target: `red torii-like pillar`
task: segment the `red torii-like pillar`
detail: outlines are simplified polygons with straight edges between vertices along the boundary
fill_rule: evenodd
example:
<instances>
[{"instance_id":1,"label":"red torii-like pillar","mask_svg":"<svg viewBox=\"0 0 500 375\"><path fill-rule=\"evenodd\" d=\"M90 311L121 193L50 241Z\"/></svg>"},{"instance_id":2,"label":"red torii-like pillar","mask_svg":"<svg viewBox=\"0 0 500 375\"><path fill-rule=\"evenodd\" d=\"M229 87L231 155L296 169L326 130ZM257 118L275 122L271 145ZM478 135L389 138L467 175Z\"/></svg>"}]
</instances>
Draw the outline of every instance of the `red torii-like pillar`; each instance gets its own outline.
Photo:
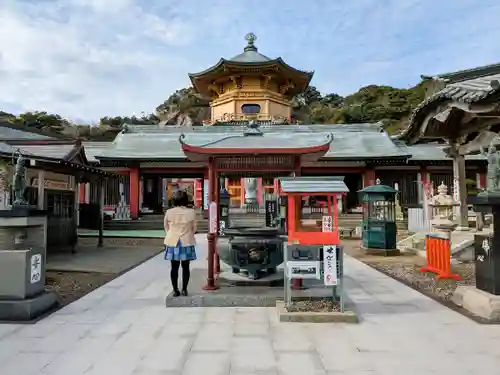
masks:
<instances>
[{"instance_id":1,"label":"red torii-like pillar","mask_svg":"<svg viewBox=\"0 0 500 375\"><path fill-rule=\"evenodd\" d=\"M203 289L208 290L216 290L215 274L220 272L220 262L217 250L217 241L219 229L218 205L219 201L219 178L221 173L235 173L245 176L252 175L257 176L263 173L289 174L300 175L301 167L304 162L313 162L317 160L328 152L333 138L332 134L328 133L310 133L303 139L297 139L284 141L282 134L261 132L256 124L249 124L248 128L240 135L228 137L222 134L220 139L203 145L189 143L189 135L181 134L179 140L183 152L190 161L197 162L205 162L208 167L209 190L208 194L209 204L216 208L209 219L209 232L207 236L208 246L208 267L207 282ZM295 148L292 142L298 144Z\"/></svg>"}]
</instances>

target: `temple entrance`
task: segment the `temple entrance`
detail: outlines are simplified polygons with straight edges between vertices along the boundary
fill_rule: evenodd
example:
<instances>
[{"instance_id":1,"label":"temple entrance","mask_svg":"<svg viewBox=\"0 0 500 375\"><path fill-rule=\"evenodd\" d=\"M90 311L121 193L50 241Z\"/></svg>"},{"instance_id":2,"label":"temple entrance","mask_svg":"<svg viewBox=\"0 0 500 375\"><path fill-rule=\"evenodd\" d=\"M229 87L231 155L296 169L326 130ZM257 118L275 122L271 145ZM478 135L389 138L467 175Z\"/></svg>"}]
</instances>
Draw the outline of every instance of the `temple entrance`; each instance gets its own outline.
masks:
<instances>
[{"instance_id":1,"label":"temple entrance","mask_svg":"<svg viewBox=\"0 0 500 375\"><path fill-rule=\"evenodd\" d=\"M162 201L161 188L162 180L159 175L143 175L143 198L142 205L147 209L142 213L147 213L158 214L163 212Z\"/></svg>"},{"instance_id":2,"label":"temple entrance","mask_svg":"<svg viewBox=\"0 0 500 375\"><path fill-rule=\"evenodd\" d=\"M163 215L164 211L171 207L171 198L173 193L177 190L183 190L187 192L193 206L201 208L204 194L203 173L181 173L177 174L171 173L145 173L141 176L140 191L141 196L140 205L140 211L141 215Z\"/></svg>"}]
</instances>

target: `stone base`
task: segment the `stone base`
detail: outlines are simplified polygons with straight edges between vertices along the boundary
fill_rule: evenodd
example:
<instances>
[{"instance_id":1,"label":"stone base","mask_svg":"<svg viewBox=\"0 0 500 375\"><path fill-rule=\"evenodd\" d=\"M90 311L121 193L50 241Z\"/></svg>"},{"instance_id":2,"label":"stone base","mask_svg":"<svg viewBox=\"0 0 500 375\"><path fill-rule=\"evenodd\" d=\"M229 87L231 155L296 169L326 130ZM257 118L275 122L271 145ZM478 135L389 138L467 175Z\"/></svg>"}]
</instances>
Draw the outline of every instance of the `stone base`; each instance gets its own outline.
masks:
<instances>
[{"instance_id":1,"label":"stone base","mask_svg":"<svg viewBox=\"0 0 500 375\"><path fill-rule=\"evenodd\" d=\"M33 320L40 317L54 308L58 307L58 295L52 292L44 292L35 297L22 300L0 300L0 321L15 322L25 322Z\"/></svg>"},{"instance_id":2,"label":"stone base","mask_svg":"<svg viewBox=\"0 0 500 375\"><path fill-rule=\"evenodd\" d=\"M452 298L452 302L473 314L484 319L492 321L500 321L500 297L478 289L474 286L458 286Z\"/></svg>"},{"instance_id":3,"label":"stone base","mask_svg":"<svg viewBox=\"0 0 500 375\"><path fill-rule=\"evenodd\" d=\"M343 312L288 312L283 301L277 301L276 304L279 320L281 322L315 323L359 323L358 316L354 310L347 310Z\"/></svg>"},{"instance_id":4,"label":"stone base","mask_svg":"<svg viewBox=\"0 0 500 375\"><path fill-rule=\"evenodd\" d=\"M230 271L221 272L217 278L218 282L228 285L235 286L265 286L269 287L282 286L284 285L284 274L282 270L277 270L276 273L266 275L258 279L253 280L242 274L234 273Z\"/></svg>"},{"instance_id":5,"label":"stone base","mask_svg":"<svg viewBox=\"0 0 500 375\"><path fill-rule=\"evenodd\" d=\"M401 254L399 249L380 249L368 248L362 247L362 248L366 253L368 255L388 256L398 256Z\"/></svg>"}]
</instances>

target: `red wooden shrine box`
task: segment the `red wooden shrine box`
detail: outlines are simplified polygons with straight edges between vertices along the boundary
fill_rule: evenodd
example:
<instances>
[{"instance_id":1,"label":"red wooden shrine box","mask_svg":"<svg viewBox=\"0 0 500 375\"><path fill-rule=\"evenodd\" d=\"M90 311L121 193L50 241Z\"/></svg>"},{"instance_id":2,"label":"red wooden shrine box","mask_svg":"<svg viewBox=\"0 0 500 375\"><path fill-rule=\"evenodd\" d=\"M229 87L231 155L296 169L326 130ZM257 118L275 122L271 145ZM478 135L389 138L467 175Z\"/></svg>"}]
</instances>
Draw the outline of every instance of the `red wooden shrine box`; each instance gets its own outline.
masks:
<instances>
[{"instance_id":1,"label":"red wooden shrine box","mask_svg":"<svg viewBox=\"0 0 500 375\"><path fill-rule=\"evenodd\" d=\"M280 178L280 194L287 197L287 222L288 242L303 245L340 245L340 238L338 224L338 206L337 198L346 194L349 190L345 184L342 176L330 177L319 177L286 177ZM326 201L327 213L321 213L321 218L317 219L303 219L302 206L305 198L312 198L319 201ZM318 204L317 207L323 206Z\"/></svg>"}]
</instances>

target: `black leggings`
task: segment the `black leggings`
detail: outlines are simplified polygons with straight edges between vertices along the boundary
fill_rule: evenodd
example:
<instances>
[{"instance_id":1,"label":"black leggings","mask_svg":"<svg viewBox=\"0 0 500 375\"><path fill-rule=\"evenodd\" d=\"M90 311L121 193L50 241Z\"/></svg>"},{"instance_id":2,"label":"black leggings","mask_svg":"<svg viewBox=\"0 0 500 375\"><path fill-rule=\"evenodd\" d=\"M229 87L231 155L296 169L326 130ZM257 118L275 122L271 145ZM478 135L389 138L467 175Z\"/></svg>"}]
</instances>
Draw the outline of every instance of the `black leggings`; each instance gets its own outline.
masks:
<instances>
[{"instance_id":1,"label":"black leggings","mask_svg":"<svg viewBox=\"0 0 500 375\"><path fill-rule=\"evenodd\" d=\"M171 281L174 291L178 291L178 283L179 267L182 266L182 290L186 290L189 282L190 274L190 260L180 261L172 260L171 263L171 274L170 272Z\"/></svg>"}]
</instances>

